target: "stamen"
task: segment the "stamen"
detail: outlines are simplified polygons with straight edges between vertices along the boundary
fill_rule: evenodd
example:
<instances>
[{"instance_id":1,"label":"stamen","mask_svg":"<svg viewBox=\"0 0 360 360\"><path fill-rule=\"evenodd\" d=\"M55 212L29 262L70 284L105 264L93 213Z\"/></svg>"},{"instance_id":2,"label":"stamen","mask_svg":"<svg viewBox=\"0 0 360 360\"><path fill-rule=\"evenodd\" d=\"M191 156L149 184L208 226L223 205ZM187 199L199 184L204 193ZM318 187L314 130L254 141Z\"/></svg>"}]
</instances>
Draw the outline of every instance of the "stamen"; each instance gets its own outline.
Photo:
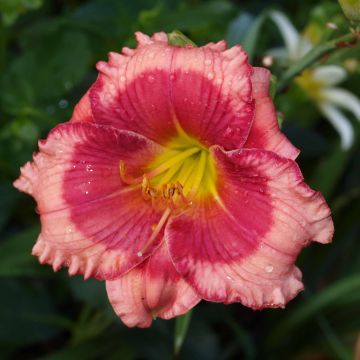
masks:
<instances>
[{"instance_id":1,"label":"stamen","mask_svg":"<svg viewBox=\"0 0 360 360\"><path fill-rule=\"evenodd\" d=\"M120 159L119 164L120 177L123 182L128 185L138 184L141 180L141 178L133 178L130 176L126 174L126 168L125 163L122 159L121 161Z\"/></svg>"},{"instance_id":2,"label":"stamen","mask_svg":"<svg viewBox=\"0 0 360 360\"><path fill-rule=\"evenodd\" d=\"M162 215L158 223L154 229L149 239L145 244L141 251L140 251L136 254L140 257L146 252L149 247L154 241L158 235L165 224L171 212L170 208L166 208L166 209Z\"/></svg>"},{"instance_id":3,"label":"stamen","mask_svg":"<svg viewBox=\"0 0 360 360\"><path fill-rule=\"evenodd\" d=\"M119 166L121 180L127 184L137 184L141 189L143 198L147 201L151 200L151 204L156 211L166 209L171 212L186 208L192 204L192 200L198 193L201 189L201 196L209 193L216 194L216 174L212 158L207 149L195 140L181 133L178 139L173 140L168 148L148 166L147 171L142 177L132 177L128 175L124 161L120 159Z\"/></svg>"},{"instance_id":4,"label":"stamen","mask_svg":"<svg viewBox=\"0 0 360 360\"><path fill-rule=\"evenodd\" d=\"M170 183L171 180L174 176L179 170L182 167L183 163L184 162L178 162L177 164L168 169L168 171L162 176L161 181L161 182L165 184Z\"/></svg>"},{"instance_id":5,"label":"stamen","mask_svg":"<svg viewBox=\"0 0 360 360\"><path fill-rule=\"evenodd\" d=\"M194 147L182 152L175 156L169 159L162 164L160 166L148 173L148 176L151 178L156 176L167 170L179 162L180 162L200 151L200 148L196 147Z\"/></svg>"},{"instance_id":6,"label":"stamen","mask_svg":"<svg viewBox=\"0 0 360 360\"><path fill-rule=\"evenodd\" d=\"M207 155L205 151L202 151L200 157L200 161L199 159L197 171L194 178L189 181L189 186L190 184L191 189L189 189L191 192L191 196L189 197L193 198L196 194L199 188L205 171L207 160Z\"/></svg>"},{"instance_id":7,"label":"stamen","mask_svg":"<svg viewBox=\"0 0 360 360\"><path fill-rule=\"evenodd\" d=\"M178 194L185 205L191 205L192 201L187 198L184 194L183 191L183 187L179 181L177 181L176 186L177 194Z\"/></svg>"}]
</instances>

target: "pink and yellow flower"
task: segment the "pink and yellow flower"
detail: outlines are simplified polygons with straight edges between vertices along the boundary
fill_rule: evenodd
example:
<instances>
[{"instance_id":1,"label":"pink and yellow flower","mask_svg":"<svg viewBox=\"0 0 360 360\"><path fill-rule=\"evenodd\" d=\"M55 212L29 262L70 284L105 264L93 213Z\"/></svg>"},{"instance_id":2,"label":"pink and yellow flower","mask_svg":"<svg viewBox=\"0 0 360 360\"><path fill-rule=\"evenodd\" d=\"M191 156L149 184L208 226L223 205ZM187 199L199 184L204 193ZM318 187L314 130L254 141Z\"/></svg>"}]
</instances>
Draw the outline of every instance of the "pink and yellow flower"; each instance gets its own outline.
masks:
<instances>
[{"instance_id":1,"label":"pink and yellow flower","mask_svg":"<svg viewBox=\"0 0 360 360\"><path fill-rule=\"evenodd\" d=\"M269 94L269 70L249 66L246 53L238 46L227 49L225 42L212 43L199 48L170 46L166 33L157 33L150 37L137 32L138 45L136 49L123 48L122 54L110 53L109 62L98 62L99 78L76 106L70 122L58 125L40 145L33 162L25 164L14 186L36 198L42 226L41 233L33 250L41 263L51 264L56 272L61 266L68 266L70 275L80 274L106 281L106 289L114 310L127 326L149 327L154 316L168 319L187 312L201 300L229 303L239 302L254 309L269 307L282 307L302 289L301 272L294 264L301 249L312 241L327 243L332 239L333 227L329 209L321 194L309 188L294 160L299 152L279 130L275 110Z\"/></svg>"}]
</instances>

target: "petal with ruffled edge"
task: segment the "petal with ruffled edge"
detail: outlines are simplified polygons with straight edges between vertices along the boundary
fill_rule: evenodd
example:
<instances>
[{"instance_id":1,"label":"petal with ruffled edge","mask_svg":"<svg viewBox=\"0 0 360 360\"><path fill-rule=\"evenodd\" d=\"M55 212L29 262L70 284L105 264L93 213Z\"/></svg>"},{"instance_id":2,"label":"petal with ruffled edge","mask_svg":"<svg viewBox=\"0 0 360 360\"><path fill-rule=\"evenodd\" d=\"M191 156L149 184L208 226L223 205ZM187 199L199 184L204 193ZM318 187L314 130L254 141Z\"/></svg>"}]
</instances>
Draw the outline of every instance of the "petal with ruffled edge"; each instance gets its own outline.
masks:
<instances>
[{"instance_id":1,"label":"petal with ruffled edge","mask_svg":"<svg viewBox=\"0 0 360 360\"><path fill-rule=\"evenodd\" d=\"M209 198L202 203L194 204L193 209L170 219L165 231L165 238L169 245L170 254L176 268L194 288L202 298L206 300L230 303L239 301L245 305L257 309L267 307L281 307L302 290L301 273L294 263L299 251L312 240L323 243L329 242L334 231L329 209L321 194L310 189L304 182L300 171L295 162L265 150L240 150L226 152L215 146L212 150L218 172L217 197Z\"/></svg>"},{"instance_id":2,"label":"petal with ruffled edge","mask_svg":"<svg viewBox=\"0 0 360 360\"><path fill-rule=\"evenodd\" d=\"M75 122L83 121L84 122L93 122L94 120L90 102L90 98L89 96L90 90L88 90L75 107L71 118L70 121Z\"/></svg>"},{"instance_id":3,"label":"petal with ruffled edge","mask_svg":"<svg viewBox=\"0 0 360 360\"><path fill-rule=\"evenodd\" d=\"M116 313L127 326L149 327L153 319L157 317L168 319L184 314L193 307L201 300L194 290L190 287L174 268L169 256L167 247L164 242L163 245L152 254L146 261L118 279L106 282L106 286L109 299Z\"/></svg>"},{"instance_id":4,"label":"petal with ruffled edge","mask_svg":"<svg viewBox=\"0 0 360 360\"><path fill-rule=\"evenodd\" d=\"M122 183L119 170L119 161L123 160L127 166L128 176L135 177L142 176L145 167L153 157L158 155L162 148L149 140L137 134L88 123L67 123L56 127L49 135L46 141L39 141L40 152L34 156L34 162L26 164L21 170L21 176L14 184L19 190L29 193L35 198L40 215L42 228L39 238L33 249L33 254L38 256L41 263L52 264L55 271L63 265L69 266L69 274L83 273L85 277L94 276L101 279L111 279L124 273L144 260L158 245L159 241L155 241L143 251L144 246L152 234L152 226L158 223L161 215L155 212L150 204L142 199L141 185L131 186ZM143 252L142 256L138 256L138 252Z\"/></svg>"},{"instance_id":5,"label":"petal with ruffled edge","mask_svg":"<svg viewBox=\"0 0 360 360\"><path fill-rule=\"evenodd\" d=\"M269 87L271 75L270 71L264 68L254 67L254 71L252 78L253 96L255 100L255 114L250 133L244 146L246 148L256 148L268 150L290 159L294 159L299 155L299 150L294 146L291 143L281 131L279 127L276 113L273 102L269 94Z\"/></svg>"},{"instance_id":6,"label":"petal with ruffled edge","mask_svg":"<svg viewBox=\"0 0 360 360\"><path fill-rule=\"evenodd\" d=\"M253 104L251 90L251 78L252 68L247 62L247 54L238 46L224 51L224 43L210 44L199 48L187 47L181 48L168 45L166 33L157 33L152 38L137 32L138 47L134 50L125 48L123 54L109 53L109 62L98 62L97 67L100 72L98 79L90 91L90 101L95 122L133 131L143 135L162 144L166 143L177 135L180 127L190 136L195 137L206 145L218 144L227 148L239 148L245 141L249 132L253 116Z\"/></svg>"}]
</instances>

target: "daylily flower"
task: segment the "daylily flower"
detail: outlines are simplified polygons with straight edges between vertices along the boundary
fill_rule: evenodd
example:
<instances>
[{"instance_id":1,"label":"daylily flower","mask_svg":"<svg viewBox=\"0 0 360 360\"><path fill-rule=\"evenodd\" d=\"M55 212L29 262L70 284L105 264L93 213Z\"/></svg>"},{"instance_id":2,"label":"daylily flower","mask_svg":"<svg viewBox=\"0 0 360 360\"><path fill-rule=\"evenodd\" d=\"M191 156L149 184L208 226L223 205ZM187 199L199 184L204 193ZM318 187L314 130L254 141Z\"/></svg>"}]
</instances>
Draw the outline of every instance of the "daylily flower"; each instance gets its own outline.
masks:
<instances>
[{"instance_id":1,"label":"daylily flower","mask_svg":"<svg viewBox=\"0 0 360 360\"><path fill-rule=\"evenodd\" d=\"M248 64L246 55L239 45L227 50L225 42L211 43L199 48L170 46L166 33L156 33L151 37L137 32L138 45L136 49L123 48L122 54L110 53L109 62L98 62L99 78L76 106L70 122L59 125L50 132L47 140L39 142L39 150L32 163L25 164L14 186L36 198L42 225L42 231L33 250L41 262L51 264L56 272L61 266L68 266L70 275L83 274L86 279L92 276L106 281L107 292L114 310L127 326L149 327L154 317L168 319L187 312L202 299L227 303L239 302L254 309L283 306L303 289L300 270L293 264L300 250L312 241L327 243L332 239L333 227L329 209L321 194L310 189L306 184L294 160L299 152L279 130L273 104L268 92L270 72L262 68L254 68Z\"/></svg>"},{"instance_id":2,"label":"daylily flower","mask_svg":"<svg viewBox=\"0 0 360 360\"><path fill-rule=\"evenodd\" d=\"M347 76L347 72L343 67L336 65L322 65L314 68L306 69L301 75L296 78L296 82L306 93L314 103L325 118L330 122L340 135L342 148L346 149L350 148L353 142L354 132L351 122L338 108L342 108L351 112L360 122L360 99L348 90L334 86L345 80ZM269 16L277 26L285 42L285 48L278 48L270 50L269 54L278 59L283 63L291 64L302 58L315 44L312 40L308 32L303 35L300 35L287 17L282 13L278 11L272 11Z\"/></svg>"}]
</instances>

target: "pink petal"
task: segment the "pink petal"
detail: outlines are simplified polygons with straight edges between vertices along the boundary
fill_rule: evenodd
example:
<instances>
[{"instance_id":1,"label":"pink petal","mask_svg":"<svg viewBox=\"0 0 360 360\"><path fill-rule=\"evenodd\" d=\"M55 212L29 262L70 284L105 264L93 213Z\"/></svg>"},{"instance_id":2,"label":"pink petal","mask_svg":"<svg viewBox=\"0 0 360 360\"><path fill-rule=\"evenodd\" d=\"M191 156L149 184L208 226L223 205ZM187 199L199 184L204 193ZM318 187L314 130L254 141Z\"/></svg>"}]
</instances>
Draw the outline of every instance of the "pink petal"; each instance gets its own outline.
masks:
<instances>
[{"instance_id":1,"label":"pink petal","mask_svg":"<svg viewBox=\"0 0 360 360\"><path fill-rule=\"evenodd\" d=\"M270 71L264 68L254 67L254 72L252 78L253 94L255 101L255 114L253 124L248 138L244 146L246 148L256 148L268 150L290 159L295 159L298 155L300 151L295 147L291 143L279 129L277 117L273 102L269 94L269 86L271 75Z\"/></svg>"},{"instance_id":2,"label":"pink petal","mask_svg":"<svg viewBox=\"0 0 360 360\"><path fill-rule=\"evenodd\" d=\"M251 77L252 69L247 62L247 56L238 45L225 51L223 42L198 48L188 47L181 48L167 45L166 34L155 34L152 38L137 32L138 46L135 50L124 48L122 54L110 53L109 62L100 62L96 65L101 74L90 91L91 107L96 123L111 125L120 129L131 130L163 144L178 134L179 125L189 135L197 138L206 145L219 144L228 148L240 147L245 141L249 132L253 116L254 106L251 91Z\"/></svg>"},{"instance_id":3,"label":"pink petal","mask_svg":"<svg viewBox=\"0 0 360 360\"><path fill-rule=\"evenodd\" d=\"M266 307L281 307L295 296L303 288L300 271L293 265L301 249L312 241L327 243L332 239L333 229L330 211L321 194L310 189L304 182L300 171L295 162L264 150L241 150L226 152L215 146L212 150L218 171L217 198L208 199L201 204L194 205L193 210L170 219L165 231L165 238L169 245L170 254L176 268L203 299L230 303L238 301L254 309Z\"/></svg>"},{"instance_id":4,"label":"pink petal","mask_svg":"<svg viewBox=\"0 0 360 360\"><path fill-rule=\"evenodd\" d=\"M26 164L22 169L20 178L14 183L15 187L32 195L37 202L37 207L41 217L42 231L32 253L38 256L41 263L53 264L55 271L63 265L69 266L69 274L83 273L86 279L90 276L109 279L122 274L141 262L157 247L160 240L155 241L143 251L144 246L152 234L152 225L158 223L162 214L155 212L149 203L144 201L139 187L135 188L123 183L120 177L119 161L123 160L127 166L129 176L142 176L145 166L163 149L145 138L133 133L86 123L69 123L57 126L49 135L47 140L39 142L40 152L34 156L34 162ZM137 255L143 250L142 256Z\"/></svg>"},{"instance_id":5,"label":"pink petal","mask_svg":"<svg viewBox=\"0 0 360 360\"><path fill-rule=\"evenodd\" d=\"M89 95L90 91L89 89L85 94L80 100L78 104L75 106L72 117L71 117L70 121L77 122L79 121L92 122L94 121L93 114L91 108L90 99Z\"/></svg>"},{"instance_id":6,"label":"pink petal","mask_svg":"<svg viewBox=\"0 0 360 360\"><path fill-rule=\"evenodd\" d=\"M149 327L151 325L153 318L159 317L165 319L169 319L184 314L198 303L200 299L193 289L185 282L175 269L169 258L167 246L165 243L143 263L117 280L107 281L106 286L109 299L116 313L127 326Z\"/></svg>"}]
</instances>

